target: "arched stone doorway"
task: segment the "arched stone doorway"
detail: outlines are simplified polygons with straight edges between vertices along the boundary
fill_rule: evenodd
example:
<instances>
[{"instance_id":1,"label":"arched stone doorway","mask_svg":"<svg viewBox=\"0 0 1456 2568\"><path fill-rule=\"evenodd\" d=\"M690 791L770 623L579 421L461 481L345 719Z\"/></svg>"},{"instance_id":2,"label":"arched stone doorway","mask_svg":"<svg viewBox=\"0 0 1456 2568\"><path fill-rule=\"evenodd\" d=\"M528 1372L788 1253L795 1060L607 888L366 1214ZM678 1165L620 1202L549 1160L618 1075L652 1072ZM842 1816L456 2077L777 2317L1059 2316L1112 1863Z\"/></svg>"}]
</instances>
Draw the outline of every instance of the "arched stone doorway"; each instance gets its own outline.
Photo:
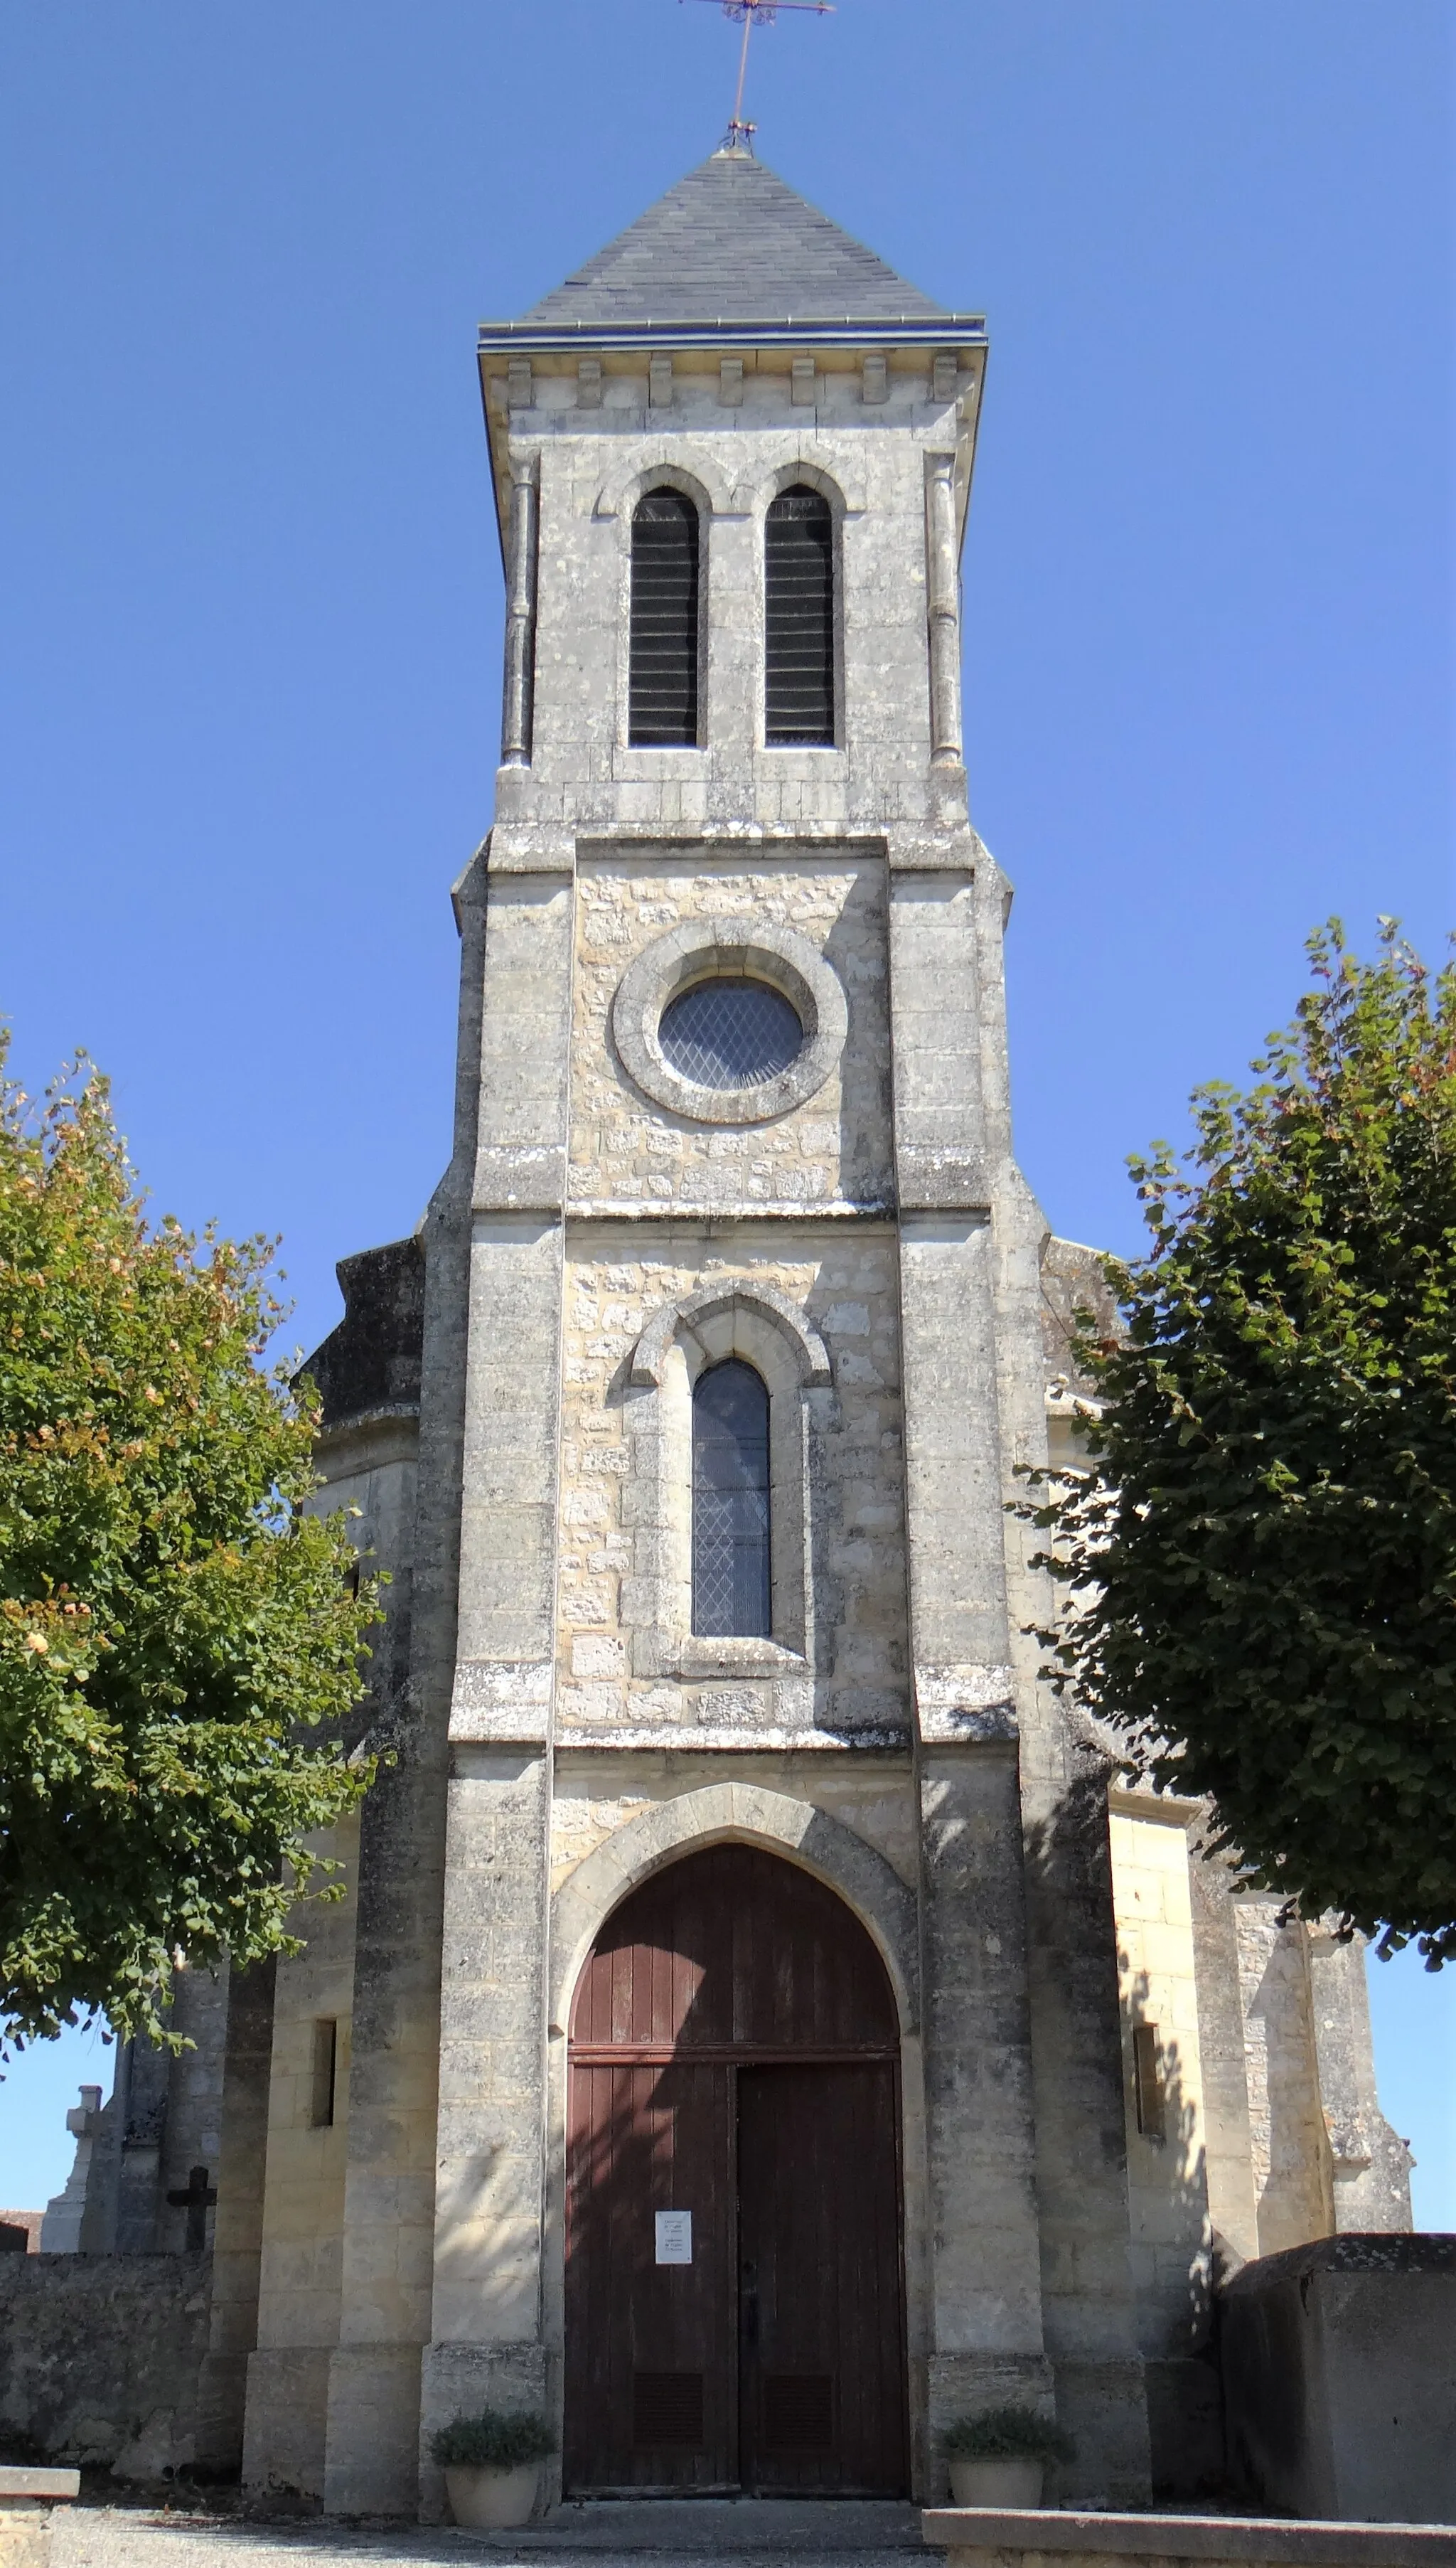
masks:
<instances>
[{"instance_id":1,"label":"arched stone doorway","mask_svg":"<svg viewBox=\"0 0 1456 2568\"><path fill-rule=\"evenodd\" d=\"M728 1842L681 1858L634 1891L604 1923L579 1978L570 2021L567 2135L565 2487L569 2490L901 2494L908 2485L897 2010L887 1974L868 1934L836 1894L797 1866L758 1848Z\"/></svg>"}]
</instances>

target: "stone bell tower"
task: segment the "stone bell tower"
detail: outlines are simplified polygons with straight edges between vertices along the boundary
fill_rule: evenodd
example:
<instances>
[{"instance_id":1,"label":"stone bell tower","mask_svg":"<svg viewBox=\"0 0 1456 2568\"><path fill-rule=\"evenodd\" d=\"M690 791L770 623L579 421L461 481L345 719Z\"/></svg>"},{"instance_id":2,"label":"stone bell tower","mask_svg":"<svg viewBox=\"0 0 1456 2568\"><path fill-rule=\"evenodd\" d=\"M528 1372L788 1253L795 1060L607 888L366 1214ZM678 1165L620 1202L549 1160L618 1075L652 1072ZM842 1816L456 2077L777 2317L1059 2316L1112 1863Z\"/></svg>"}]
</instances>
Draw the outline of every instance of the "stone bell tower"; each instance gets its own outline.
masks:
<instances>
[{"instance_id":1,"label":"stone bell tower","mask_svg":"<svg viewBox=\"0 0 1456 2568\"><path fill-rule=\"evenodd\" d=\"M1095 2432L1110 2486L1146 2482L1146 2426L1129 2277L1114 1944L1106 1885L1067 1817L1076 1761L1033 1677L1010 1468L1044 1447L1036 1212L1011 1158L1002 964L1007 885L970 826L961 731L959 566L987 350L982 319L940 310L743 153L721 152L521 322L481 331L480 372L508 574L504 739L493 832L459 894L480 1031L462 1053L460 1159L436 1223L469 1221L468 1292L451 1282L437 1326L465 1344L430 2407L442 2413L497 2377L541 2383L561 2341L566 2052L573 1981L602 1917L646 1870L727 1835L803 1850L868 1922L899 1992L907 2390L914 2430L992 2391L1052 2395ZM694 1608L694 1383L734 1357L767 1385L772 1608L757 1631L714 1631ZM679 993L752 985L786 996L803 1033L792 1064L695 1066L668 1036ZM676 596L652 589L658 495L692 539ZM676 618L692 681L655 729L652 682ZM827 573L817 590L774 511L805 493ZM816 654L822 692L797 709L790 692Z\"/></svg>"},{"instance_id":2,"label":"stone bell tower","mask_svg":"<svg viewBox=\"0 0 1456 2568\"><path fill-rule=\"evenodd\" d=\"M1078 2444L1066 2492L1103 2500L1146 2496L1152 2422L1194 2483L1213 2391L1198 2349L1212 2225L1253 2254L1275 2175L1256 2176L1233 1930L1222 1889L1192 1895L1186 1810L1109 1801L1106 1759L1040 1685L1026 1626L1044 1609L1009 1499L1075 1397L1062 1322L1096 1270L1047 1231L1012 1156L1001 949L1010 890L969 820L960 709L960 564L986 359L984 322L934 304L740 150L718 153L522 320L481 330L479 371L508 582L503 737L493 829L455 889L463 968L453 1157L417 1238L345 1265L348 1318L318 1357L328 1502L359 1505L361 1541L394 1575L374 1715L398 1756L365 1805L350 1894L278 1975L246 2471L347 2512L439 2510L429 2429L485 2404L540 2407L561 2431L566 2489L940 2492L937 2432L950 2417L1016 2397L1060 2416ZM1288 2076L1307 2136L1284 2169L1294 2232L1335 2225L1318 2086L1300 2030ZM247 2185L223 2169L217 2239L245 2341ZM1113 1863L1128 1888L1121 1999ZM1288 1974L1294 2023L1310 1978L1303 1944Z\"/></svg>"}]
</instances>

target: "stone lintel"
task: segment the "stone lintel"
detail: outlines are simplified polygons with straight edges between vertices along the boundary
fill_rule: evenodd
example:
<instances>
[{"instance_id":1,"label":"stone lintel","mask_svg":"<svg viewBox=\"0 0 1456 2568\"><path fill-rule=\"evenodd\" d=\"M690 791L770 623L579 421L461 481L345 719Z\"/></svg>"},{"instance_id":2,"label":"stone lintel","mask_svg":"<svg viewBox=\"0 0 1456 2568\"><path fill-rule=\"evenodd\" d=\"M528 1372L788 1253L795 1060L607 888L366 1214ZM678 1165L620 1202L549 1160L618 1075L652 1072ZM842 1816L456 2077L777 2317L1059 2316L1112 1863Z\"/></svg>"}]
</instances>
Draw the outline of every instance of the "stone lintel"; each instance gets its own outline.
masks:
<instances>
[{"instance_id":1,"label":"stone lintel","mask_svg":"<svg viewBox=\"0 0 1456 2568\"><path fill-rule=\"evenodd\" d=\"M452 1745L470 1743L542 1745L548 1737L553 1689L553 1664L549 1659L537 1662L493 1662L464 1659L456 1668L447 1737Z\"/></svg>"},{"instance_id":2,"label":"stone lintel","mask_svg":"<svg viewBox=\"0 0 1456 2568\"><path fill-rule=\"evenodd\" d=\"M555 1745L558 1750L650 1753L681 1752L819 1754L868 1753L905 1759L911 1751L911 1734L908 1727L822 1728L768 1726L760 1729L733 1723L625 1725L618 1723L596 1727L563 1718L555 1727Z\"/></svg>"},{"instance_id":3,"label":"stone lintel","mask_svg":"<svg viewBox=\"0 0 1456 2568\"><path fill-rule=\"evenodd\" d=\"M1108 1785L1108 1808L1138 1819L1186 1826L1210 1819L1212 1810L1206 1802L1155 1790L1122 1780Z\"/></svg>"},{"instance_id":4,"label":"stone lintel","mask_svg":"<svg viewBox=\"0 0 1456 2568\"><path fill-rule=\"evenodd\" d=\"M497 782L497 815L488 839L488 870L490 874L536 875L573 877L575 869L576 836L571 830L513 818L500 807L518 799L524 790L519 780L530 777L529 768L500 772Z\"/></svg>"},{"instance_id":5,"label":"stone lintel","mask_svg":"<svg viewBox=\"0 0 1456 2568\"><path fill-rule=\"evenodd\" d=\"M566 1152L563 1145L553 1143L536 1145L485 1144L477 1150L472 1193L473 1211L516 1211L551 1216L559 1215L565 1198Z\"/></svg>"},{"instance_id":6,"label":"stone lintel","mask_svg":"<svg viewBox=\"0 0 1456 2568\"><path fill-rule=\"evenodd\" d=\"M902 1141L896 1154L901 1210L988 1214L993 1200L991 1177L982 1154Z\"/></svg>"},{"instance_id":7,"label":"stone lintel","mask_svg":"<svg viewBox=\"0 0 1456 2568\"><path fill-rule=\"evenodd\" d=\"M710 823L698 831L686 832L679 821L652 829L636 819L616 825L596 823L581 832L575 843L579 859L611 862L634 857L674 860L693 868L718 859L736 863L765 855L792 860L887 858L887 834L852 822L823 822L801 818L781 823L749 821L723 826ZM964 837L954 863L964 871L967 864Z\"/></svg>"},{"instance_id":8,"label":"stone lintel","mask_svg":"<svg viewBox=\"0 0 1456 2568\"><path fill-rule=\"evenodd\" d=\"M887 859L891 872L954 871L973 879L978 867L989 861L987 849L973 826L964 824L940 829L895 827L887 833Z\"/></svg>"},{"instance_id":9,"label":"stone lintel","mask_svg":"<svg viewBox=\"0 0 1456 2568\"><path fill-rule=\"evenodd\" d=\"M1182 2562L1207 2562L1213 2568L1435 2568L1456 2562L1456 2527L1147 2513L1075 2513L1049 2509L943 2508L922 2513L924 2542L947 2552L952 2568L1016 2568L1016 2563L1062 2559L1072 2568L1097 2560L1105 2568L1128 2568L1128 2562L1154 2560L1160 2568L1182 2568Z\"/></svg>"},{"instance_id":10,"label":"stone lintel","mask_svg":"<svg viewBox=\"0 0 1456 2568\"><path fill-rule=\"evenodd\" d=\"M1014 1699L1014 1677L1011 1667L985 1667L961 1671L917 1670L915 1684L919 1737L928 1746L1003 1746L1016 1744L1019 1734Z\"/></svg>"},{"instance_id":11,"label":"stone lintel","mask_svg":"<svg viewBox=\"0 0 1456 2568\"><path fill-rule=\"evenodd\" d=\"M733 1197L720 1199L644 1198L627 1196L569 1198L565 1208L567 1222L658 1221L680 1226L688 1221L712 1231L727 1223L764 1225L787 1222L856 1221L882 1226L894 1218L896 1206L890 1197L850 1201L845 1199Z\"/></svg>"}]
</instances>

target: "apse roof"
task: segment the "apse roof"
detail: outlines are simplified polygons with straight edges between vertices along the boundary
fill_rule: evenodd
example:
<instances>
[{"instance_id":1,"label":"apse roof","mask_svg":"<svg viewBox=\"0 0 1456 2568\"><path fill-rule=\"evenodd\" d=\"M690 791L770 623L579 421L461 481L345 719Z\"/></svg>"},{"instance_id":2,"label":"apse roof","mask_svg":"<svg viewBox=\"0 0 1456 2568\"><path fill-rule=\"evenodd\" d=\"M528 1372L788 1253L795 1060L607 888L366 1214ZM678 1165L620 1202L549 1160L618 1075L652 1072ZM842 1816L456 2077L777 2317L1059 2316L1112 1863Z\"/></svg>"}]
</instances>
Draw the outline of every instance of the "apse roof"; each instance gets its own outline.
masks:
<instances>
[{"instance_id":1,"label":"apse roof","mask_svg":"<svg viewBox=\"0 0 1456 2568\"><path fill-rule=\"evenodd\" d=\"M482 331L485 341L646 332L702 323L717 332L732 328L868 325L878 333L906 324L918 335L968 323L931 299L810 203L763 163L741 150L722 150L691 171L631 225L517 321Z\"/></svg>"}]
</instances>

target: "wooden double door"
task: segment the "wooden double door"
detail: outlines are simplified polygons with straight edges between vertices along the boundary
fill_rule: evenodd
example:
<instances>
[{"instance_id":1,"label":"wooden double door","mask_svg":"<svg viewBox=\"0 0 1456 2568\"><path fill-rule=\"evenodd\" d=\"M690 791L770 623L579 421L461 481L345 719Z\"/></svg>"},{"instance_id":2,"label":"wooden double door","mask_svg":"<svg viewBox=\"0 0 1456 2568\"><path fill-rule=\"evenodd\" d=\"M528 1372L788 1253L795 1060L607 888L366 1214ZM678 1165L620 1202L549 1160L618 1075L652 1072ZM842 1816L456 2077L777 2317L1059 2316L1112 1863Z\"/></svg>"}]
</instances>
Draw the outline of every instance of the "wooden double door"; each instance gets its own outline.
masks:
<instances>
[{"instance_id":1,"label":"wooden double door","mask_svg":"<svg viewBox=\"0 0 1456 2568\"><path fill-rule=\"evenodd\" d=\"M568 2127L565 2479L568 2490L902 2494L908 2483L897 2034L893 1995L871 1940L836 1896L797 1868L755 1849L726 1845L683 1860L633 1894L608 1922L581 1977L571 2025Z\"/></svg>"}]
</instances>

